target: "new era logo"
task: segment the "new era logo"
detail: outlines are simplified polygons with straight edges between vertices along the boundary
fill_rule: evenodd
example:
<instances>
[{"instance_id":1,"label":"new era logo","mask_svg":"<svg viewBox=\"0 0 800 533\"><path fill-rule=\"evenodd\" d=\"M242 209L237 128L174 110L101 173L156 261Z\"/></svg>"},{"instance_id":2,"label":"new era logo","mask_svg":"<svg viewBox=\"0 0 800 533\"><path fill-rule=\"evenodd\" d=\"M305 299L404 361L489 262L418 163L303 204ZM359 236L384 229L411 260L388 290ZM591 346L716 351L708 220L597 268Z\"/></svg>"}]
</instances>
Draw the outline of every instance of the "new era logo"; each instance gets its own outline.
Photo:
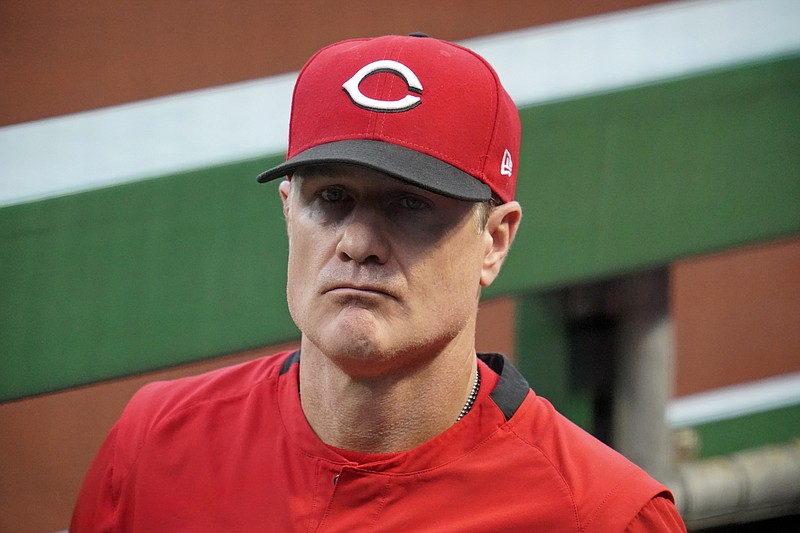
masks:
<instances>
[{"instance_id":1,"label":"new era logo","mask_svg":"<svg viewBox=\"0 0 800 533\"><path fill-rule=\"evenodd\" d=\"M504 152L500 170L500 174L511 177L513 172L513 163L512 158L510 152L506 149Z\"/></svg>"}]
</instances>

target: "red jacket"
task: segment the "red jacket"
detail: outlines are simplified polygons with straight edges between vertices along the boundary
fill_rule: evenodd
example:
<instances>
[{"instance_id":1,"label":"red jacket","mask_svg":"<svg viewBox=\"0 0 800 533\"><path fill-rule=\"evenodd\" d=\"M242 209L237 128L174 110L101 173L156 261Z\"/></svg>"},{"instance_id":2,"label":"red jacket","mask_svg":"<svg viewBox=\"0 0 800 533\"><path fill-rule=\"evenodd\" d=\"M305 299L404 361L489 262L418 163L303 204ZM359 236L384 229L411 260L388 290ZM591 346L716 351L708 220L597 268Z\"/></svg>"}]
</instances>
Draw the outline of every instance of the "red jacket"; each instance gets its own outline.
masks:
<instances>
[{"instance_id":1,"label":"red jacket","mask_svg":"<svg viewBox=\"0 0 800 533\"><path fill-rule=\"evenodd\" d=\"M547 401L535 395L520 374L500 355L481 355L480 367L482 385L475 405L468 415L437 437L410 451L370 457L335 450L318 440L302 413L298 390L298 354L287 352L195 377L149 384L135 395L105 441L86 478L73 517L70 532L109 531L176 532L289 531L541 531L545 532L686 531L667 490L644 472L557 413Z\"/></svg>"}]
</instances>

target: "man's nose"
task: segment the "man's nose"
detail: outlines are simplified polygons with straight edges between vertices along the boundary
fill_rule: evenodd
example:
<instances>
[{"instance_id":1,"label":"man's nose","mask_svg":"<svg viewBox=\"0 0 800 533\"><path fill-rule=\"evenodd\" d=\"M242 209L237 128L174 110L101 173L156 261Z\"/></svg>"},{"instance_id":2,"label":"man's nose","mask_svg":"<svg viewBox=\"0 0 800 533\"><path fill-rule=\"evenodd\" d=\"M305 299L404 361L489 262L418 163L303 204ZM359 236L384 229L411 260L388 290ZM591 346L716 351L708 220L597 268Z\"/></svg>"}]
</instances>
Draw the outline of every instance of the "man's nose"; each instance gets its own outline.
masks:
<instances>
[{"instance_id":1,"label":"man's nose","mask_svg":"<svg viewBox=\"0 0 800 533\"><path fill-rule=\"evenodd\" d=\"M389 246L385 229L386 222L380 209L374 206L361 204L355 206L343 224L336 250L342 260L351 260L360 263L374 262L378 264L383 264L388 260L389 252Z\"/></svg>"}]
</instances>

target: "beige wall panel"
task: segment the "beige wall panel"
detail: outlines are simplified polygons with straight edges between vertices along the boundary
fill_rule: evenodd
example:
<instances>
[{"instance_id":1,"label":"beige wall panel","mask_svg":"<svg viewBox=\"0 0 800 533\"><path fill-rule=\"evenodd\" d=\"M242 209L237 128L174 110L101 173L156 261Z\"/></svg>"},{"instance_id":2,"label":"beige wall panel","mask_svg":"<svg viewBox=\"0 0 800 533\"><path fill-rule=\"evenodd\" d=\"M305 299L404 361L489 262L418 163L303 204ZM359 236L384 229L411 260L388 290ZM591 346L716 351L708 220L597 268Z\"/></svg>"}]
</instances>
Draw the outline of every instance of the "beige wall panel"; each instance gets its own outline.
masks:
<instances>
[{"instance_id":1,"label":"beige wall panel","mask_svg":"<svg viewBox=\"0 0 800 533\"><path fill-rule=\"evenodd\" d=\"M680 396L719 387L800 371L800 242L800 237L789 240L730 251L716 255L678 262L672 270L672 312L675 320L677 357L676 392Z\"/></svg>"},{"instance_id":2,"label":"beige wall panel","mask_svg":"<svg viewBox=\"0 0 800 533\"><path fill-rule=\"evenodd\" d=\"M514 302L511 297L504 297L482 302L479 311L476 335L476 351L481 352L499 352L514 360L515 324L516 315Z\"/></svg>"}]
</instances>

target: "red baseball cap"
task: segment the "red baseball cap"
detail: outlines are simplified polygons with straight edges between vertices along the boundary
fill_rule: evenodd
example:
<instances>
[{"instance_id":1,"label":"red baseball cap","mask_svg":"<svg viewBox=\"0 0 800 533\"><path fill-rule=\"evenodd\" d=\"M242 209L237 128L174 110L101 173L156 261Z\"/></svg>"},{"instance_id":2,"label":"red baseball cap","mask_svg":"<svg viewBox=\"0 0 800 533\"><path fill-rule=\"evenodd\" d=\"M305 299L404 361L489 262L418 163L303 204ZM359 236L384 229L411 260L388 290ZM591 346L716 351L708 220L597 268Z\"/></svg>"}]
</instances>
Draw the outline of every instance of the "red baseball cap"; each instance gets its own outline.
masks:
<instances>
[{"instance_id":1,"label":"red baseball cap","mask_svg":"<svg viewBox=\"0 0 800 533\"><path fill-rule=\"evenodd\" d=\"M343 41L322 49L309 60L299 74L293 94L287 158L285 162L260 174L257 181L264 182L290 175L299 167L317 164L349 163L368 167L446 196L473 201L488 200L493 194L504 202L514 199L521 131L518 109L502 86L494 69L479 55L459 45L417 34L409 36L391 36Z\"/></svg>"}]
</instances>

